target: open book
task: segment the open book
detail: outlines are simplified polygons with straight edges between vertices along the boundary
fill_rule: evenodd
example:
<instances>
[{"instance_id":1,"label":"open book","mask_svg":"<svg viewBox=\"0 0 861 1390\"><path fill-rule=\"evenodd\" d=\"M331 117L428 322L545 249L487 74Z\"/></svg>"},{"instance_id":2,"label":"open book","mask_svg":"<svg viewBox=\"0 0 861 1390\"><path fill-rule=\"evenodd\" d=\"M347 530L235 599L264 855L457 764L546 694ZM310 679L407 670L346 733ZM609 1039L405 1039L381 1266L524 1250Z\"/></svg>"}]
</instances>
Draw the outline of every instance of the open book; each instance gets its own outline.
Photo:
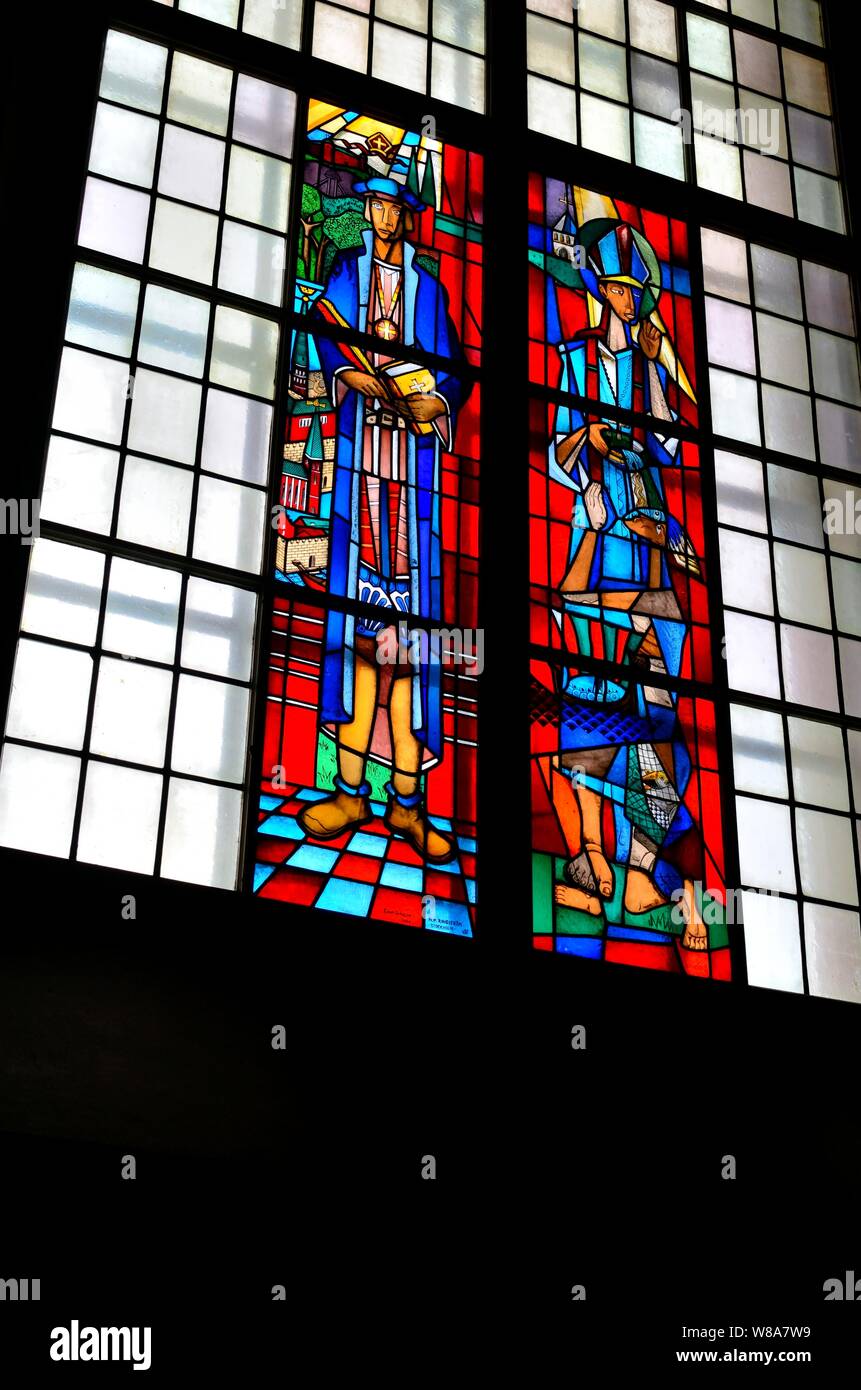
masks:
<instances>
[{"instance_id":1,"label":"open book","mask_svg":"<svg viewBox=\"0 0 861 1390\"><path fill-rule=\"evenodd\" d=\"M420 364L403 360L397 360L378 366L373 364L362 348L341 342L339 346L344 356L359 370L374 376L380 384L380 398L393 404L407 396L418 393L429 394L435 390L435 377L429 368ZM351 327L329 300L322 299L317 302L317 309L328 322L347 328ZM426 435L434 431L432 422L418 422L407 420L408 428L417 435Z\"/></svg>"}]
</instances>

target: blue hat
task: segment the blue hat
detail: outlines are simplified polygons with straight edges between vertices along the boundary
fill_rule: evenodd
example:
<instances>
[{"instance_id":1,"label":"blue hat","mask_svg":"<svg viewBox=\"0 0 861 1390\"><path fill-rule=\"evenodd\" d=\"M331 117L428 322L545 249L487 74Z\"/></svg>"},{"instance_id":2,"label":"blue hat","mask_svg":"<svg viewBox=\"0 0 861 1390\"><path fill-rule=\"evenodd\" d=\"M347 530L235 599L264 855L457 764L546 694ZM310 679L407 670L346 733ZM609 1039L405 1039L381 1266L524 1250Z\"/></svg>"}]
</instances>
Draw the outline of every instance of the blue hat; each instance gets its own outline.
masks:
<instances>
[{"instance_id":1,"label":"blue hat","mask_svg":"<svg viewBox=\"0 0 861 1390\"><path fill-rule=\"evenodd\" d=\"M383 177L374 177L353 185L353 192L359 195L369 195L378 194L400 202L417 212L425 211L426 206L419 198L403 185L397 183L394 179Z\"/></svg>"}]
</instances>

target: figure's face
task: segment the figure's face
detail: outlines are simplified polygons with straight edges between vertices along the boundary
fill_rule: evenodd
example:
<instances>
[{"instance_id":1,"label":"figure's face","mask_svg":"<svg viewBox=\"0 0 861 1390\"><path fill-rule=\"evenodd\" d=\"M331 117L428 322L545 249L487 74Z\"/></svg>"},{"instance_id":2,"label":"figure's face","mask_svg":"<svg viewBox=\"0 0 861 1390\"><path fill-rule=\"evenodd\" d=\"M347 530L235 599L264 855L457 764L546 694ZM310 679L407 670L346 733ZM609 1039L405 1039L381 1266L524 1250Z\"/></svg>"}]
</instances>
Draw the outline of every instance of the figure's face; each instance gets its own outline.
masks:
<instances>
[{"instance_id":1,"label":"figure's face","mask_svg":"<svg viewBox=\"0 0 861 1390\"><path fill-rule=\"evenodd\" d=\"M622 321L628 323L635 321L638 311L638 305L635 301L634 292L632 286L612 281L601 283L599 288L602 296Z\"/></svg>"},{"instance_id":2,"label":"figure's face","mask_svg":"<svg viewBox=\"0 0 861 1390\"><path fill-rule=\"evenodd\" d=\"M380 196L373 196L370 201L370 214L374 233L380 240L388 242L396 240L403 235L403 208L400 203L392 199Z\"/></svg>"}]
</instances>

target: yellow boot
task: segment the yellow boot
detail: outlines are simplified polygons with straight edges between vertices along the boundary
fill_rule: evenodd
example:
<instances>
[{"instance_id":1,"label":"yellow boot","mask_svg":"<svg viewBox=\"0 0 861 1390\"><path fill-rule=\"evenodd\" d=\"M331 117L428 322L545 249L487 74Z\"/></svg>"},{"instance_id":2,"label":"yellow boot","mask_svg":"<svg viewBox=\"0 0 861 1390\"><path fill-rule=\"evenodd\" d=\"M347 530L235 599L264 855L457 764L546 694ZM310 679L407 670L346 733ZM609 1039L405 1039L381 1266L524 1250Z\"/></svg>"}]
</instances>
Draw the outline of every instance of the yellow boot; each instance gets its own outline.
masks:
<instances>
[{"instance_id":1,"label":"yellow boot","mask_svg":"<svg viewBox=\"0 0 861 1390\"><path fill-rule=\"evenodd\" d=\"M390 784L387 788L389 796L384 822L388 828L410 842L422 858L429 864L440 864L449 862L456 856L452 839L433 827L426 814L419 794L409 798L401 798L394 794Z\"/></svg>"},{"instance_id":2,"label":"yellow boot","mask_svg":"<svg viewBox=\"0 0 861 1390\"><path fill-rule=\"evenodd\" d=\"M325 841L336 838L349 829L355 829L373 820L368 799L370 785L364 782L359 788L351 788L337 776L335 794L323 800L310 804L301 811L297 818L302 829L312 838Z\"/></svg>"}]
</instances>

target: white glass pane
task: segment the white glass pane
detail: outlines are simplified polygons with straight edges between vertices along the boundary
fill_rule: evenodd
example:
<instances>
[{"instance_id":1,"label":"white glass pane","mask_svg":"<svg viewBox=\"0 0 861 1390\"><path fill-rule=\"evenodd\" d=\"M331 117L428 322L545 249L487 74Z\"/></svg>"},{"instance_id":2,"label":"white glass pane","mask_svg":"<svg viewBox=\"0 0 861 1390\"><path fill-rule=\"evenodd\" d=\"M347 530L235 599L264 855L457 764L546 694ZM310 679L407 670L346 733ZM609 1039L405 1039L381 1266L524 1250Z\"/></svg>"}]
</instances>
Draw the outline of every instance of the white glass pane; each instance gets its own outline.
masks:
<instances>
[{"instance_id":1,"label":"white glass pane","mask_svg":"<svg viewBox=\"0 0 861 1390\"><path fill-rule=\"evenodd\" d=\"M813 329L809 333L815 390L825 395L855 405L861 405L861 382L859 376L858 349L856 343L847 339Z\"/></svg>"},{"instance_id":2,"label":"white glass pane","mask_svg":"<svg viewBox=\"0 0 861 1390\"><path fill-rule=\"evenodd\" d=\"M687 19L689 58L691 66L717 77L732 80L733 76L732 56L729 39L730 30L726 25L694 15L688 14Z\"/></svg>"},{"instance_id":3,"label":"white glass pane","mask_svg":"<svg viewBox=\"0 0 861 1390\"><path fill-rule=\"evenodd\" d=\"M527 18L527 61L530 71L573 85L575 78L574 38L572 28L530 13Z\"/></svg>"},{"instance_id":4,"label":"white glass pane","mask_svg":"<svg viewBox=\"0 0 861 1390\"><path fill-rule=\"evenodd\" d=\"M242 146L233 146L231 151L226 204L226 211L230 215L282 231L286 230L289 206L290 164Z\"/></svg>"},{"instance_id":5,"label":"white glass pane","mask_svg":"<svg viewBox=\"0 0 861 1390\"><path fill-rule=\"evenodd\" d=\"M804 908L805 940L809 987L811 995L857 1003L861 1002L861 922L857 913L819 904L805 903Z\"/></svg>"},{"instance_id":6,"label":"white glass pane","mask_svg":"<svg viewBox=\"0 0 861 1390\"><path fill-rule=\"evenodd\" d=\"M741 880L744 885L792 893L796 887L789 808L785 805L738 796L736 802ZM745 896L745 919L747 920L747 900Z\"/></svg>"},{"instance_id":7,"label":"white glass pane","mask_svg":"<svg viewBox=\"0 0 861 1390\"><path fill-rule=\"evenodd\" d=\"M189 524L193 486L193 473L129 454L125 464L117 532L118 538L173 553L186 554Z\"/></svg>"},{"instance_id":8,"label":"white glass pane","mask_svg":"<svg viewBox=\"0 0 861 1390\"><path fill-rule=\"evenodd\" d=\"M172 679L172 673L159 668L121 659L104 657L99 664L90 748L91 752L111 757L159 767L163 765L167 733Z\"/></svg>"},{"instance_id":9,"label":"white glass pane","mask_svg":"<svg viewBox=\"0 0 861 1390\"><path fill-rule=\"evenodd\" d=\"M834 466L857 472L861 466L861 413L854 409L818 399L817 414L820 458Z\"/></svg>"},{"instance_id":10,"label":"white glass pane","mask_svg":"<svg viewBox=\"0 0 861 1390\"><path fill-rule=\"evenodd\" d=\"M238 22L239 6L239 0L179 0L180 9L207 19L213 22L220 23L235 28Z\"/></svg>"},{"instance_id":11,"label":"white glass pane","mask_svg":"<svg viewBox=\"0 0 861 1390\"><path fill-rule=\"evenodd\" d=\"M348 15L342 9L317 1L315 8L312 55L363 72L367 71L367 57L369 22L358 14Z\"/></svg>"},{"instance_id":12,"label":"white glass pane","mask_svg":"<svg viewBox=\"0 0 861 1390\"><path fill-rule=\"evenodd\" d=\"M77 860L148 874L153 872L162 787L162 776L129 768L93 763L88 765L77 851Z\"/></svg>"},{"instance_id":13,"label":"white glass pane","mask_svg":"<svg viewBox=\"0 0 861 1390\"><path fill-rule=\"evenodd\" d=\"M216 243L218 220L215 215L158 198L156 204L149 263L153 267L187 279L211 284Z\"/></svg>"},{"instance_id":14,"label":"white glass pane","mask_svg":"<svg viewBox=\"0 0 861 1390\"><path fill-rule=\"evenodd\" d=\"M711 229L703 229L701 238L703 259L705 290L744 303L750 303L750 298L745 241Z\"/></svg>"},{"instance_id":15,"label":"white glass pane","mask_svg":"<svg viewBox=\"0 0 861 1390\"><path fill-rule=\"evenodd\" d=\"M245 0L243 23L243 31L297 50L301 45L302 0L281 0L277 9L272 0Z\"/></svg>"},{"instance_id":16,"label":"white glass pane","mask_svg":"<svg viewBox=\"0 0 861 1390\"><path fill-rule=\"evenodd\" d=\"M167 663L174 662L181 578L177 572L122 559L114 559L111 568L102 645L107 650Z\"/></svg>"},{"instance_id":17,"label":"white glass pane","mask_svg":"<svg viewBox=\"0 0 861 1390\"><path fill-rule=\"evenodd\" d=\"M756 373L756 358L753 335L752 315L749 309L725 301L706 297L707 329L709 360L716 364L734 367L738 370L752 374Z\"/></svg>"},{"instance_id":18,"label":"white glass pane","mask_svg":"<svg viewBox=\"0 0 861 1390\"><path fill-rule=\"evenodd\" d=\"M774 386L764 385L762 389L762 399L766 446L779 452L811 460L815 458L811 403L809 397Z\"/></svg>"},{"instance_id":19,"label":"white glass pane","mask_svg":"<svg viewBox=\"0 0 861 1390\"><path fill-rule=\"evenodd\" d=\"M148 194L91 177L87 179L78 238L79 245L138 263L142 260L145 248L150 199Z\"/></svg>"},{"instance_id":20,"label":"white glass pane","mask_svg":"<svg viewBox=\"0 0 861 1390\"><path fill-rule=\"evenodd\" d=\"M762 466L758 461L717 450L715 454L715 471L716 477L719 521L730 525L743 527L749 531L767 532Z\"/></svg>"},{"instance_id":21,"label":"white glass pane","mask_svg":"<svg viewBox=\"0 0 861 1390\"><path fill-rule=\"evenodd\" d=\"M788 722L792 764L793 783L797 800L838 810L850 810L842 730L834 726L791 717Z\"/></svg>"},{"instance_id":22,"label":"white glass pane","mask_svg":"<svg viewBox=\"0 0 861 1390\"><path fill-rule=\"evenodd\" d=\"M478 53L484 53L484 0L434 0L433 9L433 25L435 38ZM379 13L379 3L374 12Z\"/></svg>"},{"instance_id":23,"label":"white glass pane","mask_svg":"<svg viewBox=\"0 0 861 1390\"><path fill-rule=\"evenodd\" d=\"M79 758L7 743L0 754L0 845L62 857L68 857L71 844L81 763ZM44 794L49 786L50 796Z\"/></svg>"},{"instance_id":24,"label":"white glass pane","mask_svg":"<svg viewBox=\"0 0 861 1390\"><path fill-rule=\"evenodd\" d=\"M159 123L152 117L101 102L97 106L90 154L89 167L92 172L144 187L151 187Z\"/></svg>"},{"instance_id":25,"label":"white glass pane","mask_svg":"<svg viewBox=\"0 0 861 1390\"><path fill-rule=\"evenodd\" d=\"M586 147L616 158L630 160L629 108L615 105L587 94L583 93L580 100L581 122L581 142Z\"/></svg>"},{"instance_id":26,"label":"white glass pane","mask_svg":"<svg viewBox=\"0 0 861 1390\"><path fill-rule=\"evenodd\" d=\"M757 307L797 319L803 318L797 259L792 256L754 244L751 248L754 284L754 295Z\"/></svg>"},{"instance_id":27,"label":"white glass pane","mask_svg":"<svg viewBox=\"0 0 861 1390\"><path fill-rule=\"evenodd\" d=\"M240 680L250 680L256 599L253 592L192 577L188 584L182 641L181 664L186 667Z\"/></svg>"},{"instance_id":28,"label":"white glass pane","mask_svg":"<svg viewBox=\"0 0 861 1390\"><path fill-rule=\"evenodd\" d=\"M203 300L152 284L146 292L138 356L143 362L199 377L203 374L210 306Z\"/></svg>"},{"instance_id":29,"label":"white glass pane","mask_svg":"<svg viewBox=\"0 0 861 1390\"><path fill-rule=\"evenodd\" d=\"M67 347L63 350L52 425L55 429L110 443L117 443L121 437L129 386L129 368L128 363Z\"/></svg>"},{"instance_id":30,"label":"white glass pane","mask_svg":"<svg viewBox=\"0 0 861 1390\"><path fill-rule=\"evenodd\" d=\"M242 804L242 794L235 790L176 778L170 778L161 870L163 877L229 889L236 887Z\"/></svg>"},{"instance_id":31,"label":"white glass pane","mask_svg":"<svg viewBox=\"0 0 861 1390\"><path fill-rule=\"evenodd\" d=\"M696 160L697 181L700 186L739 200L742 196L741 166L738 150L732 146L710 136L694 134L694 144Z\"/></svg>"},{"instance_id":32,"label":"white glass pane","mask_svg":"<svg viewBox=\"0 0 861 1390\"><path fill-rule=\"evenodd\" d=\"M530 74L528 80L528 119L530 128L571 143L577 143L576 99L573 89L565 88Z\"/></svg>"},{"instance_id":33,"label":"white glass pane","mask_svg":"<svg viewBox=\"0 0 861 1390\"><path fill-rule=\"evenodd\" d=\"M249 482L265 483L267 478L272 421L272 408L262 402L210 388L207 394L205 423L202 453L202 468Z\"/></svg>"},{"instance_id":34,"label":"white glass pane","mask_svg":"<svg viewBox=\"0 0 861 1390\"><path fill-rule=\"evenodd\" d=\"M793 159L798 163L810 166L823 173L834 175L838 173L833 126L826 118L790 106L788 113Z\"/></svg>"},{"instance_id":35,"label":"white glass pane","mask_svg":"<svg viewBox=\"0 0 861 1390\"><path fill-rule=\"evenodd\" d=\"M840 661L843 684L845 713L855 717L861 716L861 643L842 636L839 640Z\"/></svg>"},{"instance_id":36,"label":"white glass pane","mask_svg":"<svg viewBox=\"0 0 861 1390\"><path fill-rule=\"evenodd\" d=\"M160 192L180 199L185 202L199 204L216 210L220 205L225 147L224 141L167 123L165 129L159 168L158 187Z\"/></svg>"},{"instance_id":37,"label":"white glass pane","mask_svg":"<svg viewBox=\"0 0 861 1390\"><path fill-rule=\"evenodd\" d=\"M100 95L125 105L156 113L160 112L167 56L167 50L161 46L112 29L107 34L100 86Z\"/></svg>"},{"instance_id":38,"label":"white glass pane","mask_svg":"<svg viewBox=\"0 0 861 1390\"><path fill-rule=\"evenodd\" d=\"M233 140L277 154L288 158L292 153L296 103L295 93L291 90L241 73L238 80L232 131Z\"/></svg>"},{"instance_id":39,"label":"white glass pane","mask_svg":"<svg viewBox=\"0 0 861 1390\"><path fill-rule=\"evenodd\" d=\"M136 279L80 263L75 266L70 297L70 304L65 333L65 340L128 358L131 352L140 284Z\"/></svg>"},{"instance_id":40,"label":"white glass pane","mask_svg":"<svg viewBox=\"0 0 861 1390\"><path fill-rule=\"evenodd\" d=\"M135 377L128 441L130 449L186 463L194 462L196 447L201 394L200 386L192 382L139 369Z\"/></svg>"},{"instance_id":41,"label":"white glass pane","mask_svg":"<svg viewBox=\"0 0 861 1390\"><path fill-rule=\"evenodd\" d=\"M173 58L167 110L168 116L176 121L221 135L226 134L232 75L230 70L177 51Z\"/></svg>"},{"instance_id":42,"label":"white glass pane","mask_svg":"<svg viewBox=\"0 0 861 1390\"><path fill-rule=\"evenodd\" d=\"M633 52L631 56L633 96L635 106L665 120L678 120L677 113L680 107L680 100L677 68L673 65L638 52ZM681 136L681 130L676 133Z\"/></svg>"},{"instance_id":43,"label":"white glass pane","mask_svg":"<svg viewBox=\"0 0 861 1390\"><path fill-rule=\"evenodd\" d=\"M240 783L244 776L248 703L248 688L225 684L217 680L183 674L179 678L171 759L171 766L174 771Z\"/></svg>"},{"instance_id":44,"label":"white glass pane","mask_svg":"<svg viewBox=\"0 0 861 1390\"><path fill-rule=\"evenodd\" d=\"M861 567L857 563L840 559L834 557L831 562L832 580L837 623L839 630L861 638Z\"/></svg>"},{"instance_id":45,"label":"white glass pane","mask_svg":"<svg viewBox=\"0 0 861 1390\"><path fill-rule=\"evenodd\" d=\"M757 323L760 368L762 377L807 391L810 385L807 361L807 347L804 329L801 325L758 312Z\"/></svg>"},{"instance_id":46,"label":"white glass pane","mask_svg":"<svg viewBox=\"0 0 861 1390\"><path fill-rule=\"evenodd\" d=\"M781 640L785 698L792 703L835 711L839 710L834 659L833 641L830 634L809 631L781 624Z\"/></svg>"},{"instance_id":47,"label":"white glass pane","mask_svg":"<svg viewBox=\"0 0 861 1390\"><path fill-rule=\"evenodd\" d=\"M479 112L484 112L484 92L485 80L483 59L435 42L432 47L432 67L431 94L436 98Z\"/></svg>"},{"instance_id":48,"label":"white glass pane","mask_svg":"<svg viewBox=\"0 0 861 1390\"><path fill-rule=\"evenodd\" d=\"M624 102L628 97L626 50L622 47L587 33L582 33L579 38L580 86L604 96L611 97Z\"/></svg>"},{"instance_id":49,"label":"white glass pane","mask_svg":"<svg viewBox=\"0 0 861 1390\"><path fill-rule=\"evenodd\" d=\"M748 980L751 985L799 993L804 993L804 980L798 924L798 908L796 902L762 894L744 893L743 898L745 949Z\"/></svg>"},{"instance_id":50,"label":"white glass pane","mask_svg":"<svg viewBox=\"0 0 861 1390\"><path fill-rule=\"evenodd\" d=\"M208 476L201 476L198 495L193 550L194 558L255 573L260 571L267 497L264 492L239 486Z\"/></svg>"},{"instance_id":51,"label":"white glass pane","mask_svg":"<svg viewBox=\"0 0 861 1390\"><path fill-rule=\"evenodd\" d=\"M374 30L374 44L372 70L373 76L412 91L421 92L426 91L427 39L414 34L409 34L385 24L376 23Z\"/></svg>"},{"instance_id":52,"label":"white glass pane","mask_svg":"<svg viewBox=\"0 0 861 1390\"><path fill-rule=\"evenodd\" d=\"M579 0L577 11L579 28L594 31L623 42L625 38L625 11L624 0ZM569 18L573 7L569 0L561 0L557 18ZM533 8L542 8L539 4Z\"/></svg>"},{"instance_id":53,"label":"white glass pane","mask_svg":"<svg viewBox=\"0 0 861 1390\"><path fill-rule=\"evenodd\" d=\"M852 837L852 824L849 819L814 810L798 809L796 815L799 863L802 891L812 897L823 898L839 903L858 905L858 894Z\"/></svg>"},{"instance_id":54,"label":"white glass pane","mask_svg":"<svg viewBox=\"0 0 861 1390\"><path fill-rule=\"evenodd\" d=\"M833 552L861 559L861 498L854 486L831 479L823 479L824 504L823 527L827 534L829 548Z\"/></svg>"},{"instance_id":55,"label":"white glass pane","mask_svg":"<svg viewBox=\"0 0 861 1390\"><path fill-rule=\"evenodd\" d=\"M760 444L757 385L754 380L712 368L710 375L712 414L715 433L753 444Z\"/></svg>"},{"instance_id":56,"label":"white glass pane","mask_svg":"<svg viewBox=\"0 0 861 1390\"><path fill-rule=\"evenodd\" d=\"M279 330L274 322L224 306L217 306L210 372L210 379L218 384L272 399L274 392L274 380Z\"/></svg>"},{"instance_id":57,"label":"white glass pane","mask_svg":"<svg viewBox=\"0 0 861 1390\"><path fill-rule=\"evenodd\" d=\"M780 692L774 625L766 620L727 610L724 614L728 680L731 687L747 692L779 698Z\"/></svg>"},{"instance_id":58,"label":"white glass pane","mask_svg":"<svg viewBox=\"0 0 861 1390\"><path fill-rule=\"evenodd\" d=\"M677 59L675 12L672 6L659 0L629 0L630 39L634 47L671 60Z\"/></svg>"},{"instance_id":59,"label":"white glass pane","mask_svg":"<svg viewBox=\"0 0 861 1390\"><path fill-rule=\"evenodd\" d=\"M784 107L779 99L769 99L756 92L739 89L738 137L741 142L766 155L787 159L789 155ZM760 192L768 188L769 182L767 172L760 173L754 165L754 174L757 178ZM783 181L788 185L788 178Z\"/></svg>"},{"instance_id":60,"label":"white glass pane","mask_svg":"<svg viewBox=\"0 0 861 1390\"><path fill-rule=\"evenodd\" d=\"M789 167L778 160L765 157L750 150L745 150L743 155L745 183L747 201L753 205L770 209L788 216L793 214L792 196Z\"/></svg>"},{"instance_id":61,"label":"white glass pane","mask_svg":"<svg viewBox=\"0 0 861 1390\"><path fill-rule=\"evenodd\" d=\"M740 85L768 95L780 97L782 93L777 44L736 29L734 33L734 43L736 62L736 80Z\"/></svg>"},{"instance_id":62,"label":"white glass pane","mask_svg":"<svg viewBox=\"0 0 861 1390\"><path fill-rule=\"evenodd\" d=\"M390 21L426 34L428 25L428 0L376 0L374 11L375 18Z\"/></svg>"},{"instance_id":63,"label":"white glass pane","mask_svg":"<svg viewBox=\"0 0 861 1390\"><path fill-rule=\"evenodd\" d=\"M69 641L87 645L95 642L104 573L104 555L99 552L42 538L36 541L32 549L21 623L22 629L31 633L62 638Z\"/></svg>"},{"instance_id":64,"label":"white glass pane","mask_svg":"<svg viewBox=\"0 0 861 1390\"><path fill-rule=\"evenodd\" d=\"M775 28L774 0L732 0L732 11L734 16L747 19L771 28ZM725 3L719 7L726 9Z\"/></svg>"},{"instance_id":65,"label":"white glass pane","mask_svg":"<svg viewBox=\"0 0 861 1390\"><path fill-rule=\"evenodd\" d=\"M93 666L92 656L88 653L22 638L18 644L12 682L6 728L6 736L73 749L81 749L83 745Z\"/></svg>"},{"instance_id":66,"label":"white glass pane","mask_svg":"<svg viewBox=\"0 0 861 1390\"><path fill-rule=\"evenodd\" d=\"M821 16L821 8L818 0L778 0L780 28L783 32L805 40L813 44L822 44L823 40Z\"/></svg>"},{"instance_id":67,"label":"white glass pane","mask_svg":"<svg viewBox=\"0 0 861 1390\"><path fill-rule=\"evenodd\" d=\"M275 305L280 304L282 298L286 251L285 240L263 230L227 220L224 225L218 279L219 288L241 295Z\"/></svg>"},{"instance_id":68,"label":"white glass pane","mask_svg":"<svg viewBox=\"0 0 861 1390\"><path fill-rule=\"evenodd\" d=\"M636 162L638 166L679 179L685 179L684 153L681 130L675 126L650 116L634 113L634 127Z\"/></svg>"},{"instance_id":69,"label":"white glass pane","mask_svg":"<svg viewBox=\"0 0 861 1390\"><path fill-rule=\"evenodd\" d=\"M801 168L795 168L794 176L799 218L813 224L843 234L847 231L840 183L835 180Z\"/></svg>"},{"instance_id":70,"label":"white glass pane","mask_svg":"<svg viewBox=\"0 0 861 1390\"><path fill-rule=\"evenodd\" d=\"M731 705L734 780L736 789L780 798L788 797L788 789L782 721L779 714L738 705Z\"/></svg>"},{"instance_id":71,"label":"white glass pane","mask_svg":"<svg viewBox=\"0 0 861 1390\"><path fill-rule=\"evenodd\" d=\"M767 541L735 531L728 531L722 528L720 534L720 549L723 599L727 605L748 611L769 615L773 614L773 601L770 556Z\"/></svg>"},{"instance_id":72,"label":"white glass pane","mask_svg":"<svg viewBox=\"0 0 861 1390\"><path fill-rule=\"evenodd\" d=\"M855 330L850 282L847 274L827 267L803 261L803 274L807 317L812 324L851 336Z\"/></svg>"},{"instance_id":73,"label":"white glass pane","mask_svg":"<svg viewBox=\"0 0 861 1390\"><path fill-rule=\"evenodd\" d=\"M119 456L117 452L58 436L51 436L41 500L40 513L42 518L104 535L110 532Z\"/></svg>"},{"instance_id":74,"label":"white glass pane","mask_svg":"<svg viewBox=\"0 0 861 1390\"><path fill-rule=\"evenodd\" d=\"M695 72L691 76L693 104L692 116L694 129L713 137L735 143L738 138L738 119L736 91L732 84Z\"/></svg>"},{"instance_id":75,"label":"white glass pane","mask_svg":"<svg viewBox=\"0 0 861 1390\"><path fill-rule=\"evenodd\" d=\"M831 107L826 67L823 62L788 48L782 48L782 54L786 95L789 101L802 107L827 115L831 114Z\"/></svg>"},{"instance_id":76,"label":"white glass pane","mask_svg":"<svg viewBox=\"0 0 861 1390\"><path fill-rule=\"evenodd\" d=\"M777 538L797 541L823 548L823 519L817 482L814 477L768 464L768 479L772 533Z\"/></svg>"}]
</instances>

